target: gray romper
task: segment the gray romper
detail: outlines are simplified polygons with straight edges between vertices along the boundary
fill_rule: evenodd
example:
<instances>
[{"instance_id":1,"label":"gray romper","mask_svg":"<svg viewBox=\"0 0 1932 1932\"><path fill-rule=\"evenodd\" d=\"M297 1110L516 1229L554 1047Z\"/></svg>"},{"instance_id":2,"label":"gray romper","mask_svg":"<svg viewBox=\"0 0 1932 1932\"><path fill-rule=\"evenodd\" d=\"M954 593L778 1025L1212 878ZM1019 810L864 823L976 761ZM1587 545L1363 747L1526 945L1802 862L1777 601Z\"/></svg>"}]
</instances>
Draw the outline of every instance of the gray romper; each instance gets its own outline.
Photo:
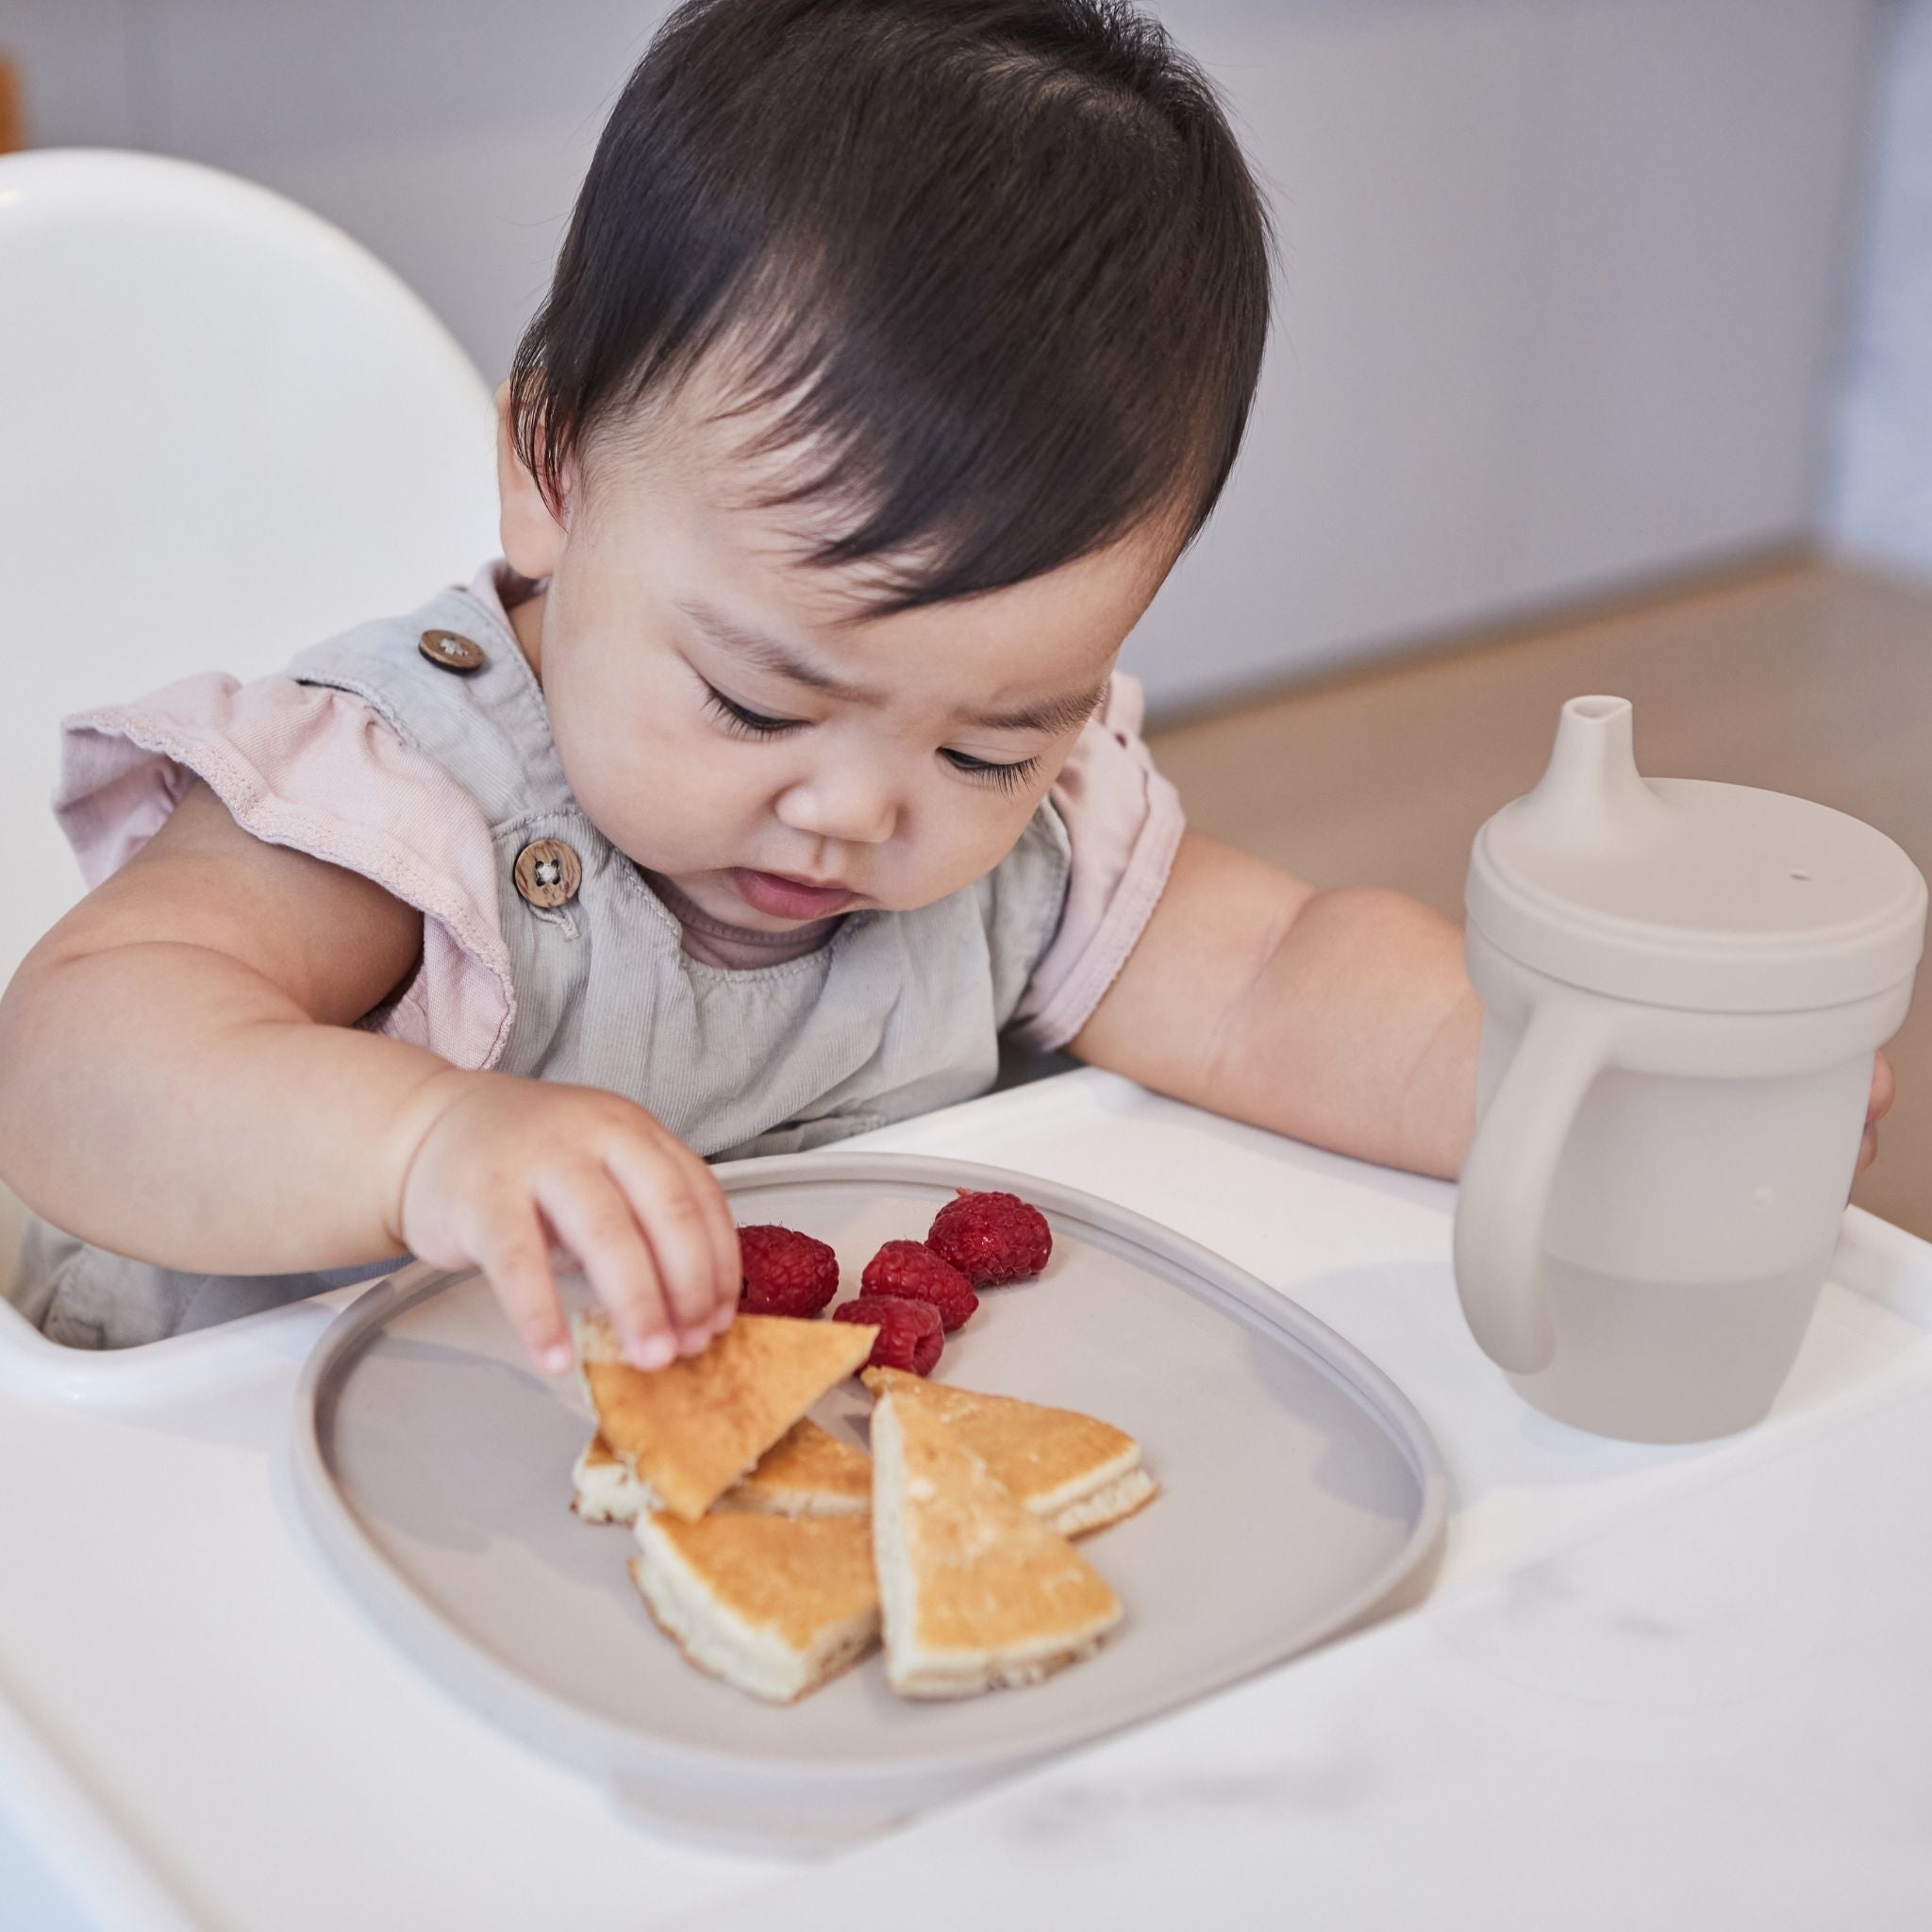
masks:
<instances>
[{"instance_id":1,"label":"gray romper","mask_svg":"<svg viewBox=\"0 0 1932 1932\"><path fill-rule=\"evenodd\" d=\"M536 678L499 614L469 590L454 587L410 615L370 623L301 654L289 675L364 699L405 743L433 759L471 795L489 823L515 1004L496 1067L507 1073L601 1087L633 1098L705 1158L727 1158L811 1148L986 1091L997 1074L998 1041L1061 917L1071 871L1068 831L1052 804L1042 804L1010 854L987 876L914 912L852 912L820 949L774 966L734 970L703 963L684 952L682 927L639 872L586 818L565 781ZM123 1257L34 1222L10 1297L56 1341L85 1347L124 1347L210 1324L391 1270L395 1261L325 1274L243 1277L181 1274Z\"/></svg>"}]
</instances>

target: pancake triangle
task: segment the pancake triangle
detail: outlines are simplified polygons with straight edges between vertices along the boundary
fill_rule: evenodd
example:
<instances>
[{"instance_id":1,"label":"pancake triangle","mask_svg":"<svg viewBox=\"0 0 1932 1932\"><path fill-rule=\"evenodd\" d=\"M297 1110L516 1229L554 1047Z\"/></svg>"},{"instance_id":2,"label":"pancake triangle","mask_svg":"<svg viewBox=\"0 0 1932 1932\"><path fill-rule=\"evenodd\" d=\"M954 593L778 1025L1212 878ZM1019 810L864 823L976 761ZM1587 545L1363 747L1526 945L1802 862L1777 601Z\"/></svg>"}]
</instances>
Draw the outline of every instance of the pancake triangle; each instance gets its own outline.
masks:
<instances>
[{"instance_id":1,"label":"pancake triangle","mask_svg":"<svg viewBox=\"0 0 1932 1932\"><path fill-rule=\"evenodd\" d=\"M1134 1512L1158 1494L1158 1486L1141 1465L1141 1447L1132 1435L1080 1412L943 1385L893 1369L867 1368L862 1378L876 1398L891 1393L927 1408L985 1462L991 1474L1034 1513L1065 1537L1093 1532Z\"/></svg>"},{"instance_id":2,"label":"pancake triangle","mask_svg":"<svg viewBox=\"0 0 1932 1932\"><path fill-rule=\"evenodd\" d=\"M793 1518L767 1513L715 1513L691 1524L661 1512L641 1517L631 1574L652 1616L696 1666L769 1703L791 1703L855 1661L874 1642L880 1620L866 1517Z\"/></svg>"},{"instance_id":3,"label":"pancake triangle","mask_svg":"<svg viewBox=\"0 0 1932 1932\"><path fill-rule=\"evenodd\" d=\"M888 1682L901 1695L924 1698L960 1697L996 1687L1028 1684L1091 1653L1123 1615L1120 1601L1071 1543L1034 1516L926 1404L888 1391L874 1409L874 1557L883 1618Z\"/></svg>"},{"instance_id":4,"label":"pancake triangle","mask_svg":"<svg viewBox=\"0 0 1932 1932\"><path fill-rule=\"evenodd\" d=\"M579 1324L578 1336L585 1380L605 1443L672 1515L694 1522L772 1447L821 1395L865 1362L877 1330L870 1325L743 1314L700 1355L648 1373L615 1359L608 1325L591 1319Z\"/></svg>"}]
</instances>

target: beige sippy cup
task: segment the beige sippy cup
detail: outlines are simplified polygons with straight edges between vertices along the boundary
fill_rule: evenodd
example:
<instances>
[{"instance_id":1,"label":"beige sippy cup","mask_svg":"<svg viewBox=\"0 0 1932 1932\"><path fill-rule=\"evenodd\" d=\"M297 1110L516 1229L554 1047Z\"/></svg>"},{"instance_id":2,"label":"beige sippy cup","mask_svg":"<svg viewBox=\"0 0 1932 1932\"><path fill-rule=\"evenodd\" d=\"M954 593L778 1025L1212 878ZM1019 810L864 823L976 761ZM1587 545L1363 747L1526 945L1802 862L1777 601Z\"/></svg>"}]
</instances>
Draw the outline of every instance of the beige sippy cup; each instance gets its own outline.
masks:
<instances>
[{"instance_id":1,"label":"beige sippy cup","mask_svg":"<svg viewBox=\"0 0 1932 1932\"><path fill-rule=\"evenodd\" d=\"M1464 1312L1479 1343L1528 1402L1556 1418L1607 1435L1649 1441L1694 1441L1733 1432L1763 1418L1790 1368L1832 1257L1862 1134L1875 1054L1906 1015L1925 924L1926 884L1898 845L1860 821L1797 797L1720 783L1642 778L1635 763L1629 702L1590 695L1564 705L1548 770L1533 791L1503 808L1479 830L1467 880L1467 967L1484 1005L1477 1133L1463 1170L1456 1214L1455 1274Z\"/></svg>"}]
</instances>

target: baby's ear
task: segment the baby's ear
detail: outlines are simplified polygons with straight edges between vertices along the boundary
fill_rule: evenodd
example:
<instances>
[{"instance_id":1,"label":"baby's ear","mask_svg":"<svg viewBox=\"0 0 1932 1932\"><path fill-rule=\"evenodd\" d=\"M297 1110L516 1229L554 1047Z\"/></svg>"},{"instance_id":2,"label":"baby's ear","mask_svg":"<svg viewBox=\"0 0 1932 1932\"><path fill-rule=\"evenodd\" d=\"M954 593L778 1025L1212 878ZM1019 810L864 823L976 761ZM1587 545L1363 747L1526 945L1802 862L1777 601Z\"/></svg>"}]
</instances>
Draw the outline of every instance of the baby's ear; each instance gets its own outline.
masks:
<instances>
[{"instance_id":1,"label":"baby's ear","mask_svg":"<svg viewBox=\"0 0 1932 1932\"><path fill-rule=\"evenodd\" d=\"M494 393L497 415L496 462L500 502L500 537L504 558L520 575L534 580L550 577L561 554L564 530L537 479L517 448L510 408L510 386L507 380ZM559 478L559 491L568 486Z\"/></svg>"}]
</instances>

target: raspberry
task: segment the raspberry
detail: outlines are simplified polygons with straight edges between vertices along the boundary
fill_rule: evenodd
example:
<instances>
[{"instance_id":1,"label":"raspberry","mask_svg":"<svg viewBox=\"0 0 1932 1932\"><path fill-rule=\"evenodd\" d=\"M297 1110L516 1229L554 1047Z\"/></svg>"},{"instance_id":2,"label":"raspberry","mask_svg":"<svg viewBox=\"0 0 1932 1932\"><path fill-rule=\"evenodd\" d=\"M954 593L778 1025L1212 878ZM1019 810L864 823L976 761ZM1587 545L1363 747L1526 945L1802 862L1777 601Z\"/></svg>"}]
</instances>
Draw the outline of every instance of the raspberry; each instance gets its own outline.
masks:
<instances>
[{"instance_id":1,"label":"raspberry","mask_svg":"<svg viewBox=\"0 0 1932 1932\"><path fill-rule=\"evenodd\" d=\"M959 1272L919 1241L900 1240L886 1242L862 1271L861 1284L863 1294L895 1296L929 1304L939 1311L945 1331L957 1330L974 1311L979 1304L970 1285Z\"/></svg>"},{"instance_id":2,"label":"raspberry","mask_svg":"<svg viewBox=\"0 0 1932 1932\"><path fill-rule=\"evenodd\" d=\"M832 1247L800 1232L770 1224L739 1228L742 1273L741 1309L746 1313L797 1317L815 1317L833 1300L839 1289L839 1262Z\"/></svg>"},{"instance_id":3,"label":"raspberry","mask_svg":"<svg viewBox=\"0 0 1932 1932\"><path fill-rule=\"evenodd\" d=\"M1003 1284L1037 1275L1044 1268L1051 1253L1052 1238L1048 1224L1040 1210L1009 1192L958 1191L958 1198L938 1211L925 1244L976 1288Z\"/></svg>"},{"instance_id":4,"label":"raspberry","mask_svg":"<svg viewBox=\"0 0 1932 1932\"><path fill-rule=\"evenodd\" d=\"M943 1346L943 1326L939 1311L930 1303L895 1296L866 1294L834 1308L831 1319L879 1327L866 1367L894 1368L924 1376L935 1367Z\"/></svg>"}]
</instances>

